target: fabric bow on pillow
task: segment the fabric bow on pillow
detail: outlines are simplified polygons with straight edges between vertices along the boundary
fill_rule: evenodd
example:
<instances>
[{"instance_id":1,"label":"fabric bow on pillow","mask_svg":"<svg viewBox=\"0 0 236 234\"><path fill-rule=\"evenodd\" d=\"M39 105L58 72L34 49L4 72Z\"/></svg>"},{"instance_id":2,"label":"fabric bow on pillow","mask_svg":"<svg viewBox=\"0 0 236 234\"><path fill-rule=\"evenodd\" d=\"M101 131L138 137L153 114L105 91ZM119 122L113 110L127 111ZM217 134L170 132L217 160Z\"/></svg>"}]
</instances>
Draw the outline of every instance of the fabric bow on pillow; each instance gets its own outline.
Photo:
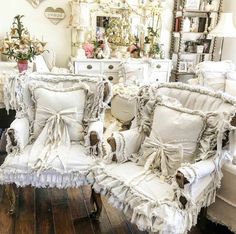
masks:
<instances>
[{"instance_id":1,"label":"fabric bow on pillow","mask_svg":"<svg viewBox=\"0 0 236 234\"><path fill-rule=\"evenodd\" d=\"M171 106L158 99L155 104L150 100L152 108L152 117L151 115L152 123L150 136L146 137L142 146L141 147L139 154L138 164L144 166L147 171L149 169L158 171L165 177L174 175L177 170L183 162L194 162L196 155L196 150L205 127L205 116L202 112L190 110L179 106ZM148 106L147 102L146 106Z\"/></svg>"}]
</instances>

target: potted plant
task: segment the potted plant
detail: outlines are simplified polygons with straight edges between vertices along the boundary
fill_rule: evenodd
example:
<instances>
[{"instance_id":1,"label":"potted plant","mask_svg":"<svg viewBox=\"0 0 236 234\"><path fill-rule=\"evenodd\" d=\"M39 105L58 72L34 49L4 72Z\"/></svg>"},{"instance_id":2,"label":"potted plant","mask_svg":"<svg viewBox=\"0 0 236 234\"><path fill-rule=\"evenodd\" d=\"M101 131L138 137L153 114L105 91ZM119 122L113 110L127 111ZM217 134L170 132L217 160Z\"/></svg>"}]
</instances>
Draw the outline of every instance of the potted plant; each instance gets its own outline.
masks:
<instances>
[{"instance_id":1,"label":"potted plant","mask_svg":"<svg viewBox=\"0 0 236 234\"><path fill-rule=\"evenodd\" d=\"M21 20L25 16L21 15L16 15L14 19L10 33L6 35L8 36L3 40L2 46L0 49L0 51L10 59L13 59L17 61L18 68L20 73L28 68L28 61L32 61L36 55L37 55L41 54L44 50L46 43L41 41L37 39L32 39L28 31L24 26Z\"/></svg>"}]
</instances>

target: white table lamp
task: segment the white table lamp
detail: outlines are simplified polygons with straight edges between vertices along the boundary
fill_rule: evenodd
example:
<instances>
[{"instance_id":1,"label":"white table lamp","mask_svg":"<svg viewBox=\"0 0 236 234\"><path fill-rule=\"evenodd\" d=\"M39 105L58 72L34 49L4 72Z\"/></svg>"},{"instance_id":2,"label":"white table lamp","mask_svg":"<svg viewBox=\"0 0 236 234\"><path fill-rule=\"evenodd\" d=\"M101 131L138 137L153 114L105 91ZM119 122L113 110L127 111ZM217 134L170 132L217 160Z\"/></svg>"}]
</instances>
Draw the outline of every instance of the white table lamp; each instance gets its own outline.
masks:
<instances>
[{"instance_id":1,"label":"white table lamp","mask_svg":"<svg viewBox=\"0 0 236 234\"><path fill-rule=\"evenodd\" d=\"M220 53L220 62L222 58L223 46L224 42L224 38L229 37L227 38L232 38L236 37L236 31L235 27L233 23L233 17L232 13L221 13L220 19L218 23L215 28L211 31L210 31L209 35L215 37L220 37L222 38L220 50L219 55Z\"/></svg>"}]
</instances>

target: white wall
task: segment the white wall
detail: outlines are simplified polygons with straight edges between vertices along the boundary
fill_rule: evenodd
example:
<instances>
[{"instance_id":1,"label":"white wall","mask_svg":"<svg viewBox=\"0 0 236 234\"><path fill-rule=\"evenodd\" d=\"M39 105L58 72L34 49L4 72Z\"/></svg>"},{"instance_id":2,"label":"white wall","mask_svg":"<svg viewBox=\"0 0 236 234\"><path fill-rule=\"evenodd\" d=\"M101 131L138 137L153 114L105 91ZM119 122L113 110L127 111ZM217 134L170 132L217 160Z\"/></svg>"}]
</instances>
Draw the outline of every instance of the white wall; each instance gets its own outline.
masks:
<instances>
[{"instance_id":1,"label":"white wall","mask_svg":"<svg viewBox=\"0 0 236 234\"><path fill-rule=\"evenodd\" d=\"M67 27L69 20L70 10L69 3L68 5L69 0L44 0L36 9L32 7L30 3L26 0L0 0L0 39L2 39L10 29L13 21L14 16L19 14L24 15L23 22L28 29L31 35L37 38L42 39L47 42L47 48L53 49L56 53L56 65L62 67L67 67L68 59L71 54L71 29ZM163 6L163 26L161 34L161 41L165 46L165 50L167 58L169 56L168 52L169 52L171 34L172 26L172 18L173 0L161 0L165 3ZM45 9L50 6L55 8L59 7L63 8L66 14L66 18L62 21L59 24L55 25L48 20L44 15ZM133 4L136 0L129 0L129 2Z\"/></svg>"},{"instance_id":2,"label":"white wall","mask_svg":"<svg viewBox=\"0 0 236 234\"><path fill-rule=\"evenodd\" d=\"M44 0L37 8L33 8L27 0L0 0L0 38L3 38L10 29L14 17L18 14L25 15L23 19L23 23L28 29L31 35L37 38L42 39L47 42L47 48L51 48L55 50L56 54L56 66L66 67L68 58L71 54L71 32L69 28L67 28L68 20L70 12L69 11L68 0ZM66 18L64 19L59 24L55 25L48 20L44 15L45 9L50 6L56 8L58 7L63 8L66 14Z\"/></svg>"},{"instance_id":3,"label":"white wall","mask_svg":"<svg viewBox=\"0 0 236 234\"><path fill-rule=\"evenodd\" d=\"M236 38L225 38L224 43L223 53L222 56L222 60L232 60L236 65ZM236 1L234 0L224 0L223 5L223 12L231 12L233 13L233 17L235 28L236 26Z\"/></svg>"}]
</instances>

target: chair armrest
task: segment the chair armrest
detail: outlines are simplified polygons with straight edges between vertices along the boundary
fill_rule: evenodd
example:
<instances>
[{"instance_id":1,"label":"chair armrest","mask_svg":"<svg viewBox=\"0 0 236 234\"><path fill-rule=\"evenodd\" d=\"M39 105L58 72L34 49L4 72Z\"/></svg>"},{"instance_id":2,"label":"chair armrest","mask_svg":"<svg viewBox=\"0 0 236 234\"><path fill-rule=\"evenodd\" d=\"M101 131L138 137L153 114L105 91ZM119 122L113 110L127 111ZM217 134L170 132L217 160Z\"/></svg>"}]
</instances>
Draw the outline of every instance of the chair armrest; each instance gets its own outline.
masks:
<instances>
[{"instance_id":1,"label":"chair armrest","mask_svg":"<svg viewBox=\"0 0 236 234\"><path fill-rule=\"evenodd\" d=\"M124 131L120 132L116 132L110 137L107 140L111 148L110 160L114 161L119 162L124 162L128 160L133 153L137 153L140 147L143 140L143 135L139 133L138 128L134 128Z\"/></svg>"},{"instance_id":2,"label":"chair armrest","mask_svg":"<svg viewBox=\"0 0 236 234\"><path fill-rule=\"evenodd\" d=\"M212 173L215 169L215 163L213 159L208 159L206 160L200 161L193 164L186 165L179 168L176 174L176 181L179 187L183 189L187 184L190 185L196 182L200 179Z\"/></svg>"},{"instance_id":3,"label":"chair armrest","mask_svg":"<svg viewBox=\"0 0 236 234\"><path fill-rule=\"evenodd\" d=\"M100 156L100 155L102 151L102 147L103 129L103 122L101 121L94 121L96 122L91 122L89 123L87 136L85 138L85 144L89 147L90 151L90 153L94 156Z\"/></svg>"},{"instance_id":4,"label":"chair armrest","mask_svg":"<svg viewBox=\"0 0 236 234\"><path fill-rule=\"evenodd\" d=\"M212 184L214 178L212 175L212 173L216 172L216 164L212 158L207 160L201 161L196 163L183 166L179 168L175 176L177 185L178 185L176 192L179 202L182 204L183 208L186 208L186 205L190 205L198 202L200 198L207 201L202 201L206 206L210 205L214 200L213 195L208 197L212 199L208 199L204 197L209 193L214 193L214 189L217 187L217 183Z\"/></svg>"},{"instance_id":5,"label":"chair armrest","mask_svg":"<svg viewBox=\"0 0 236 234\"><path fill-rule=\"evenodd\" d=\"M19 152L23 150L25 146L29 143L30 129L29 122L27 118L18 118L20 119L15 119L11 124L9 129L7 131L7 144L6 149L8 153Z\"/></svg>"}]
</instances>

